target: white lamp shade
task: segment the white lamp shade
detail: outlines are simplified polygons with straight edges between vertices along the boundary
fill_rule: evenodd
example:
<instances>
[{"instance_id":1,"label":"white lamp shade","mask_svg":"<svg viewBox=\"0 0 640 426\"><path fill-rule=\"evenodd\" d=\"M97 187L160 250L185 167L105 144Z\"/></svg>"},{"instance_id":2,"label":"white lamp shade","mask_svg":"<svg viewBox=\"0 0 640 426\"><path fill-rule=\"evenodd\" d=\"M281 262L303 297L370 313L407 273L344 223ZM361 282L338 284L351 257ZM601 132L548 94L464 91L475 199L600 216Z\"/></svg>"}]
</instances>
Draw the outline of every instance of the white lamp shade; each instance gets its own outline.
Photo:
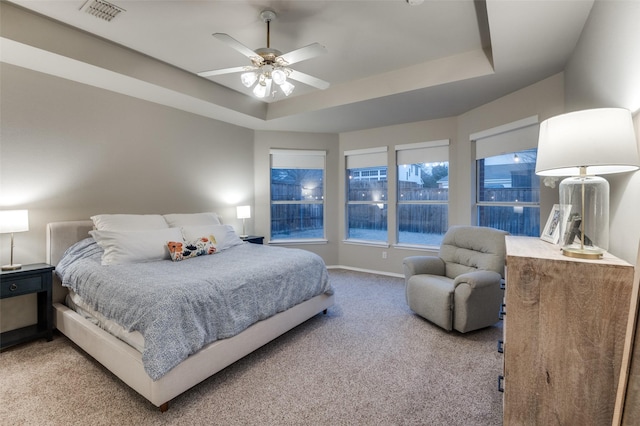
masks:
<instances>
[{"instance_id":1,"label":"white lamp shade","mask_svg":"<svg viewBox=\"0 0 640 426\"><path fill-rule=\"evenodd\" d=\"M251 218L251 213L249 204L245 206L237 206L237 217L238 219L242 219Z\"/></svg>"},{"instance_id":2,"label":"white lamp shade","mask_svg":"<svg viewBox=\"0 0 640 426\"><path fill-rule=\"evenodd\" d=\"M23 232L29 230L28 217L28 210L5 210L0 212L0 233L6 233Z\"/></svg>"},{"instance_id":3,"label":"white lamp shade","mask_svg":"<svg viewBox=\"0 0 640 426\"><path fill-rule=\"evenodd\" d=\"M540 124L536 169L536 174L544 176L580 176L580 167L586 167L586 175L598 175L633 171L640 168L638 149L630 111L620 108L599 108L569 113L557 116L544 121Z\"/></svg>"}]
</instances>

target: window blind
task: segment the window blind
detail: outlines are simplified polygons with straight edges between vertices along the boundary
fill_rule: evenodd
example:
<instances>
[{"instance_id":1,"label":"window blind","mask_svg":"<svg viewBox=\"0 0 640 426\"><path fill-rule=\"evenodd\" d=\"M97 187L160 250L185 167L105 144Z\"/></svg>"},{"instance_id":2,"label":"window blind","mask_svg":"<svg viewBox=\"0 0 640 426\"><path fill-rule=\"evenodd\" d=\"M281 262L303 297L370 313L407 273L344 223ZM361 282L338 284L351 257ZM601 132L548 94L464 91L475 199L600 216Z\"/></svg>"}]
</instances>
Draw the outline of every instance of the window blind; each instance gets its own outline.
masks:
<instances>
[{"instance_id":1,"label":"window blind","mask_svg":"<svg viewBox=\"0 0 640 426\"><path fill-rule=\"evenodd\" d=\"M324 169L325 163L326 151L294 150L270 149L271 159L271 168L278 169Z\"/></svg>"},{"instance_id":2,"label":"window blind","mask_svg":"<svg viewBox=\"0 0 640 426\"><path fill-rule=\"evenodd\" d=\"M471 139L476 141L476 160L509 153L517 152L537 147L539 128L537 116L535 116L502 126L501 126L471 135Z\"/></svg>"},{"instance_id":3,"label":"window blind","mask_svg":"<svg viewBox=\"0 0 640 426\"><path fill-rule=\"evenodd\" d=\"M449 139L443 140L401 145L395 145L397 162L398 165L422 163L447 162L449 157Z\"/></svg>"},{"instance_id":4,"label":"window blind","mask_svg":"<svg viewBox=\"0 0 640 426\"><path fill-rule=\"evenodd\" d=\"M367 149L345 151L344 154L346 158L346 168L350 169L387 166L387 147L380 147Z\"/></svg>"}]
</instances>

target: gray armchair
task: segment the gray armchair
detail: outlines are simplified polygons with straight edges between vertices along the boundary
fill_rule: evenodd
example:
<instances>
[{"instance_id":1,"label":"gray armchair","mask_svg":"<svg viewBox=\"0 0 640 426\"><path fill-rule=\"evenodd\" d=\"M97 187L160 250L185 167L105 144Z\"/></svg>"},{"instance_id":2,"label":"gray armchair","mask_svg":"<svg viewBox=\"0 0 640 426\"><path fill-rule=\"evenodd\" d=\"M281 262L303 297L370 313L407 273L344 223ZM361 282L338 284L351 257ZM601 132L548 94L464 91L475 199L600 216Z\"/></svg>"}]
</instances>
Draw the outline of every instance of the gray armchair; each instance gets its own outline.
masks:
<instances>
[{"instance_id":1,"label":"gray armchair","mask_svg":"<svg viewBox=\"0 0 640 426\"><path fill-rule=\"evenodd\" d=\"M489 326L497 322L503 295L499 285L504 277L505 239L507 232L487 227L461 226L452 226L444 236L438 256L414 256L405 258L403 262L405 281L406 298L409 306L414 312L448 331L454 329L462 333Z\"/></svg>"}]
</instances>

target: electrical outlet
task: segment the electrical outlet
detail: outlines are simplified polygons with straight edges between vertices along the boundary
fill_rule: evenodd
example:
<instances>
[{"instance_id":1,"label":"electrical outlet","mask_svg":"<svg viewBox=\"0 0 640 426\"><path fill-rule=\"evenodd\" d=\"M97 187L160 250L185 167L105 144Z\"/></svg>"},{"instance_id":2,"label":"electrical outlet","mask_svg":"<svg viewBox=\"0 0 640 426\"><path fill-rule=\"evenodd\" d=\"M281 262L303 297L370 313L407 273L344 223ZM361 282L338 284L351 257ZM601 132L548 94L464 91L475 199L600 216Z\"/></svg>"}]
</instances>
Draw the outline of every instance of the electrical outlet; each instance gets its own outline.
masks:
<instances>
[{"instance_id":1,"label":"electrical outlet","mask_svg":"<svg viewBox=\"0 0 640 426\"><path fill-rule=\"evenodd\" d=\"M387 252L385 251L382 252L382 257L383 259L387 259Z\"/></svg>"}]
</instances>

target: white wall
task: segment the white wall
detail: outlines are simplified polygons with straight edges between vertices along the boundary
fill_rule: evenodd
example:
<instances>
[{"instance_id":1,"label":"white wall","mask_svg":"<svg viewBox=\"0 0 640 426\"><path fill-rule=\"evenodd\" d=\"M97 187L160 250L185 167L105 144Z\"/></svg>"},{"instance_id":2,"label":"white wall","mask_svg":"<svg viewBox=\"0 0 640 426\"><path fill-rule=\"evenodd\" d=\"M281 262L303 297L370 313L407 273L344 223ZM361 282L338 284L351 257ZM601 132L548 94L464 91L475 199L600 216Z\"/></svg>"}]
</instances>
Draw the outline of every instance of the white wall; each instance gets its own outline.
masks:
<instances>
[{"instance_id":1,"label":"white wall","mask_svg":"<svg viewBox=\"0 0 640 426\"><path fill-rule=\"evenodd\" d=\"M567 111L604 107L624 107L635 113L635 129L640 141L640 2L636 1L596 1L574 53L565 70L565 78ZM610 183L610 237L609 252L631 263L635 263L640 237L640 221L638 217L640 206L640 172L604 176Z\"/></svg>"}]
</instances>

